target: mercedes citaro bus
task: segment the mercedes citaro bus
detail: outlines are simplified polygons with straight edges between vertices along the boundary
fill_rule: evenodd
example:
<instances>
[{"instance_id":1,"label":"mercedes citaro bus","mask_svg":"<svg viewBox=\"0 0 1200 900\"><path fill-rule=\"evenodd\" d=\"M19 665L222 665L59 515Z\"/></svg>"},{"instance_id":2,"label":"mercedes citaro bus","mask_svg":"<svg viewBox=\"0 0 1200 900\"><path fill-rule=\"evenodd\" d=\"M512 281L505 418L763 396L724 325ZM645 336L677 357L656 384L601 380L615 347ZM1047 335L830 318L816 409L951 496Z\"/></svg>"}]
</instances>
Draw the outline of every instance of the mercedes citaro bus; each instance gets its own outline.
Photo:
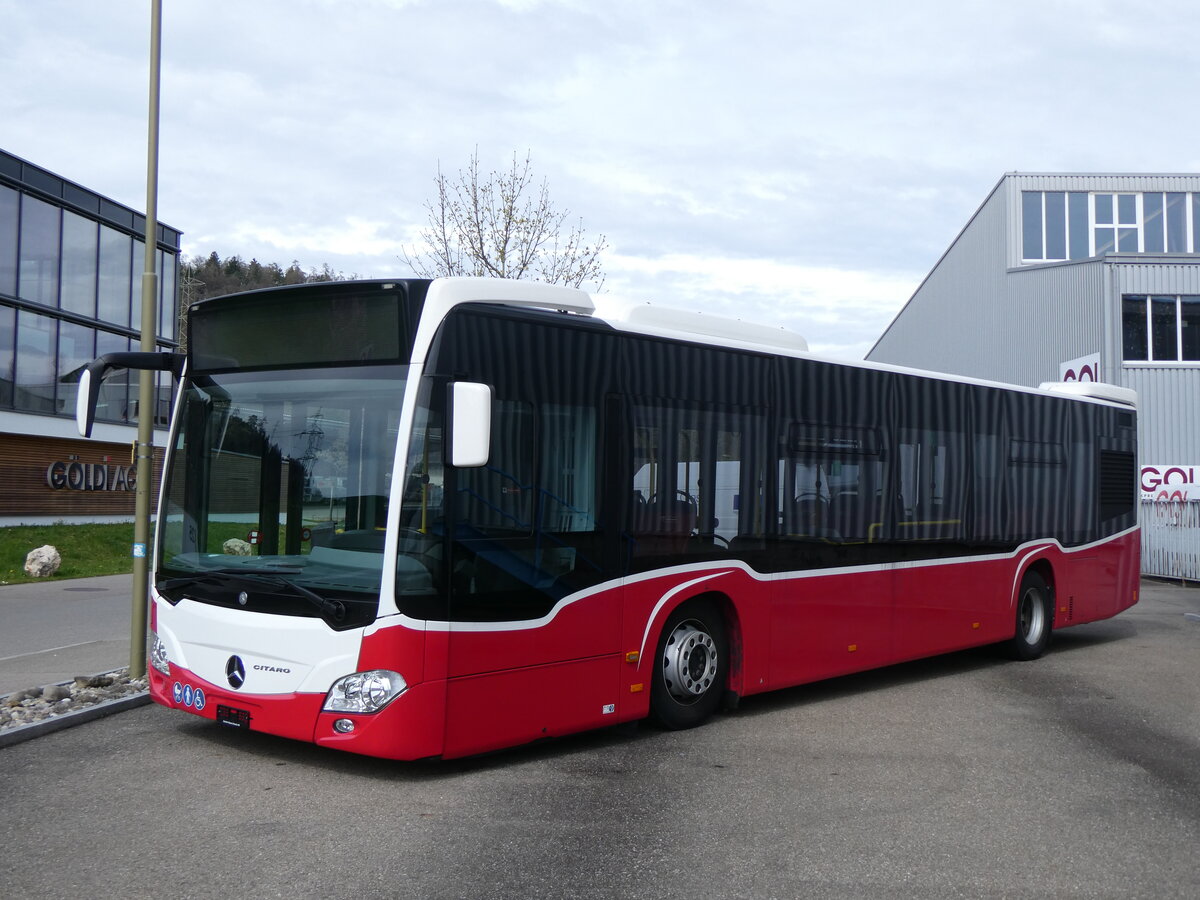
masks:
<instances>
[{"instance_id":1,"label":"mercedes citaro bus","mask_svg":"<svg viewBox=\"0 0 1200 900\"><path fill-rule=\"evenodd\" d=\"M1018 659L1039 657L1053 630L1114 615L1136 602L1140 560L1135 488L1136 412L1133 392L1101 384L1004 385L874 364L818 359L792 332L531 282L452 278L323 283L258 291L197 302L189 309L187 354L114 354L92 362L81 380L78 418L88 433L101 379L113 367L170 369L179 383L157 514L151 597L150 692L159 704L223 723L368 755L401 759L460 756L646 717L683 729L748 695L978 645L1001 643Z\"/></svg>"}]
</instances>

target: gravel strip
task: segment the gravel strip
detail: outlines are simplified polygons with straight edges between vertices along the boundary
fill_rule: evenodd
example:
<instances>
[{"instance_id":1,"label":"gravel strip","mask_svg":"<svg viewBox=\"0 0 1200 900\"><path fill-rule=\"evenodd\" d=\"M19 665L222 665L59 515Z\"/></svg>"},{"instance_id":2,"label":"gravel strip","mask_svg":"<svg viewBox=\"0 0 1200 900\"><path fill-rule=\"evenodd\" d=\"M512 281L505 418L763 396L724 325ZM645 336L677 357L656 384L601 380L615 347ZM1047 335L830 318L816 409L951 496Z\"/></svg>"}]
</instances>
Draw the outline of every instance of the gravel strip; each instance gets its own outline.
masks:
<instances>
[{"instance_id":1,"label":"gravel strip","mask_svg":"<svg viewBox=\"0 0 1200 900\"><path fill-rule=\"evenodd\" d=\"M0 698L0 733L13 729L76 713L114 701L133 698L140 694L147 694L148 678L129 679L127 667L110 672L87 676L77 676L73 681L13 692Z\"/></svg>"}]
</instances>

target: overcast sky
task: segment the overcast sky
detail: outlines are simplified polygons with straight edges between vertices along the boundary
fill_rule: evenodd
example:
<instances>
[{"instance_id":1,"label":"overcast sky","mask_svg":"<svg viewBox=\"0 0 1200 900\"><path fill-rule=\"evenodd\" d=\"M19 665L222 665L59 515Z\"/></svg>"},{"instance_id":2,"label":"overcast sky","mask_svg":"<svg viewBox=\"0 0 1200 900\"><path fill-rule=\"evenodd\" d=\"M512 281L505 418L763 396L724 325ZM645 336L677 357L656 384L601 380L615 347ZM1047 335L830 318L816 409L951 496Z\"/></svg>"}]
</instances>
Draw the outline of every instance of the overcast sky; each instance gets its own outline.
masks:
<instances>
[{"instance_id":1,"label":"overcast sky","mask_svg":"<svg viewBox=\"0 0 1200 900\"><path fill-rule=\"evenodd\" d=\"M478 150L483 169L500 168L527 150L557 204L607 240L605 291L791 327L823 354L859 358L866 352L1005 171L1200 172L1200 128L1197 116L1200 7L1192 0L1162 0L1146 5L1094 0L779 2L772 0L165 0L159 216L183 232L185 255L232 255L382 278L406 273L397 253L416 239L438 167L453 174ZM144 210L150 4L148 0L0 0L0 147L139 210Z\"/></svg>"}]
</instances>

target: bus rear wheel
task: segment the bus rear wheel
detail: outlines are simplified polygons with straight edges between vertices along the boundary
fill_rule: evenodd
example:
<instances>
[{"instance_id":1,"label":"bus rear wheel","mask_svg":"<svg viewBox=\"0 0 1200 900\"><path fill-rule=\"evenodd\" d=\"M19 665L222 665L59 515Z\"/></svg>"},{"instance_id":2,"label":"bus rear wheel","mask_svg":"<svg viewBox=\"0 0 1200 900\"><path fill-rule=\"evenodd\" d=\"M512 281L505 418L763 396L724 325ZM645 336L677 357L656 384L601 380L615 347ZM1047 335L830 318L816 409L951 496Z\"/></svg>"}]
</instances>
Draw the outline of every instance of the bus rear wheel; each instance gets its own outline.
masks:
<instances>
[{"instance_id":1,"label":"bus rear wheel","mask_svg":"<svg viewBox=\"0 0 1200 900\"><path fill-rule=\"evenodd\" d=\"M1052 609L1049 589L1044 579L1037 572L1030 570L1023 576L1016 606L1016 627L1014 636L1007 646L1008 654L1011 658L1019 660L1031 660L1042 656L1049 642L1052 622Z\"/></svg>"},{"instance_id":2,"label":"bus rear wheel","mask_svg":"<svg viewBox=\"0 0 1200 900\"><path fill-rule=\"evenodd\" d=\"M667 620L659 642L651 688L651 717L667 729L678 730L694 727L709 718L719 706L727 679L729 650L727 633L720 613L714 603L703 601L692 601L675 610Z\"/></svg>"}]
</instances>

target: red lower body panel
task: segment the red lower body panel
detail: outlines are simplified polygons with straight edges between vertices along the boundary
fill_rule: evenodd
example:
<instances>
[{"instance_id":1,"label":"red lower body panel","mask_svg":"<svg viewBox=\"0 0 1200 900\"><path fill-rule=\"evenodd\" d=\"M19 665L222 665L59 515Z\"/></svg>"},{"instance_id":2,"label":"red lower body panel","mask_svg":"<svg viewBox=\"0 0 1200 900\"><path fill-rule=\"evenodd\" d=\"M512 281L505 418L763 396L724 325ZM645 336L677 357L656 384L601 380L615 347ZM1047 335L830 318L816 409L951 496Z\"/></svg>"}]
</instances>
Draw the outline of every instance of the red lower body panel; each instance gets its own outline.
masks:
<instances>
[{"instance_id":1,"label":"red lower body panel","mask_svg":"<svg viewBox=\"0 0 1200 900\"><path fill-rule=\"evenodd\" d=\"M151 695L160 704L214 720L220 707L229 707L225 719L245 718L248 728L366 755L398 759L467 755L639 718L647 715L662 626L678 605L702 594L722 610L730 633L730 689L745 695L1012 638L1016 628L1016 606L1023 574L1036 564L1053 592L1055 629L1111 616L1137 602L1140 538L1136 529L1099 544L1066 550L1053 542L1034 542L1011 554L770 576L758 574L739 561L709 561L647 573L602 585L569 598L542 620L514 623L381 623L363 639L358 670L394 669L417 681L376 715L322 712L324 694L254 695L213 684L173 666L170 677L151 672ZM337 731L333 724L342 718L354 724L349 734Z\"/></svg>"}]
</instances>

